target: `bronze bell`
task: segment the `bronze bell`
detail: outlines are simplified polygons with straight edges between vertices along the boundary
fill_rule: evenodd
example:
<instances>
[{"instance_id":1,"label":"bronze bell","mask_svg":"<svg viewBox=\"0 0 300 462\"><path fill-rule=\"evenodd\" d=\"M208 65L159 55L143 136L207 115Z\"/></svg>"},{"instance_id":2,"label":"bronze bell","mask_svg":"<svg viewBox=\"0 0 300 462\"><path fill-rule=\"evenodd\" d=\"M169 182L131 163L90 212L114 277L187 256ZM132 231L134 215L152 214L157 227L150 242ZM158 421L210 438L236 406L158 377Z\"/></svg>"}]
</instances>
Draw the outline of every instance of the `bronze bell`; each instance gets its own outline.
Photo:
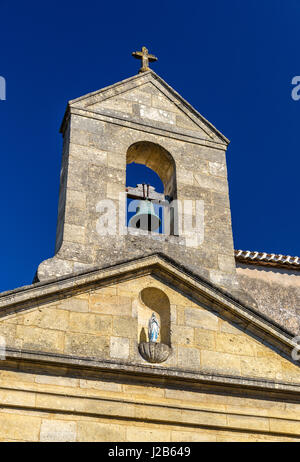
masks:
<instances>
[{"instance_id":1,"label":"bronze bell","mask_svg":"<svg viewBox=\"0 0 300 462\"><path fill-rule=\"evenodd\" d=\"M139 229L150 231L154 231L158 229L161 223L160 217L155 214L154 207L151 201L147 200L141 200L138 205L136 214L129 220L128 226Z\"/></svg>"}]
</instances>

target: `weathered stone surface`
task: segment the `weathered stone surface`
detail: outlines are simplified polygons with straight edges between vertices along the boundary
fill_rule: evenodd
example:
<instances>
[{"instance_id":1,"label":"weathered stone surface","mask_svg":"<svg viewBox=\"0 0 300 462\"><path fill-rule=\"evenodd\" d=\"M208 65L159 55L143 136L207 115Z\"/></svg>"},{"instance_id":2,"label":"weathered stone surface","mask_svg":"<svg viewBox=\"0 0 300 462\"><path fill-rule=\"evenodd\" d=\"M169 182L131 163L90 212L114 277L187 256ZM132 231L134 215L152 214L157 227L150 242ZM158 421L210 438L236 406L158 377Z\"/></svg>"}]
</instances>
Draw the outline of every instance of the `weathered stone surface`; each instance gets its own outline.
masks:
<instances>
[{"instance_id":1,"label":"weathered stone surface","mask_svg":"<svg viewBox=\"0 0 300 462\"><path fill-rule=\"evenodd\" d=\"M137 333L137 324L136 320L131 317L123 316L114 316L113 321L113 335L118 336L124 337L125 336L128 338L135 338Z\"/></svg>"},{"instance_id":2,"label":"weathered stone surface","mask_svg":"<svg viewBox=\"0 0 300 462\"><path fill-rule=\"evenodd\" d=\"M130 426L127 430L127 441L132 442L141 442L145 441L152 442L161 442L166 441L166 442L170 441L170 430L157 429L151 428L153 429L147 429L135 426Z\"/></svg>"},{"instance_id":3,"label":"weathered stone surface","mask_svg":"<svg viewBox=\"0 0 300 462\"><path fill-rule=\"evenodd\" d=\"M126 441L126 427L121 425L110 424L98 422L79 422L78 427L78 441L95 442L121 442Z\"/></svg>"},{"instance_id":4,"label":"weathered stone surface","mask_svg":"<svg viewBox=\"0 0 300 462\"><path fill-rule=\"evenodd\" d=\"M78 356L82 356L99 358L108 357L109 351L109 338L104 336L100 336L84 334L70 333L66 334L65 343L65 352L72 355Z\"/></svg>"},{"instance_id":5,"label":"weathered stone surface","mask_svg":"<svg viewBox=\"0 0 300 462\"><path fill-rule=\"evenodd\" d=\"M218 285L229 288L233 286L231 277L215 278L209 269L234 276L232 237L226 171L225 153L228 140L184 102L177 94L155 75L150 72L143 76L135 77L102 92L77 99L70 103L70 118L63 124L64 146L64 167L67 172L61 184L56 256L40 265L38 275L40 280L71 273L84 265L104 266L134 257L145 256L155 251L164 253L183 263L196 273L212 277ZM116 233L102 239L97 224L101 214L97 210L97 203L104 199L114 200L118 208L119 193L124 193L126 185L126 163L135 161L155 170L165 184L165 194L181 200L204 200L204 210L209 207L205 220L204 240L198 243L199 230L194 229L195 239L184 240L184 234L172 239L158 238L154 235L147 239L138 235L119 235L118 217ZM227 214L222 216L218 233L214 222L218 215L219 202L212 201L212 193L221 193L227 202ZM143 151L132 153L132 147L137 143L143 143ZM224 236L228 236L229 244L224 252ZM224 253L227 259L219 260Z\"/></svg>"},{"instance_id":6,"label":"weathered stone surface","mask_svg":"<svg viewBox=\"0 0 300 462\"><path fill-rule=\"evenodd\" d=\"M199 430L199 431L195 432L179 431L172 431L172 435L171 437L173 442L216 442L217 440L217 436L218 435L207 432L203 432Z\"/></svg>"},{"instance_id":7,"label":"weathered stone surface","mask_svg":"<svg viewBox=\"0 0 300 462\"><path fill-rule=\"evenodd\" d=\"M76 422L71 422L55 420L43 420L41 425L40 436L40 442L76 442Z\"/></svg>"},{"instance_id":8,"label":"weathered stone surface","mask_svg":"<svg viewBox=\"0 0 300 462\"><path fill-rule=\"evenodd\" d=\"M205 330L200 328L196 328L195 331L195 344L200 347L204 349L213 350L215 349L215 334L213 331Z\"/></svg>"},{"instance_id":9,"label":"weathered stone surface","mask_svg":"<svg viewBox=\"0 0 300 462\"><path fill-rule=\"evenodd\" d=\"M182 347L178 347L178 363L179 367L184 367L188 369L199 369L200 365L200 352L201 351L196 348Z\"/></svg>"},{"instance_id":10,"label":"weathered stone surface","mask_svg":"<svg viewBox=\"0 0 300 462\"><path fill-rule=\"evenodd\" d=\"M185 308L185 321L188 326L201 328L211 330L218 330L218 317L212 313L208 311L200 309L201 310L196 310L192 308Z\"/></svg>"},{"instance_id":11,"label":"weathered stone surface","mask_svg":"<svg viewBox=\"0 0 300 462\"><path fill-rule=\"evenodd\" d=\"M193 344L194 340L194 329L190 327L180 326L174 325L172 329L171 338L173 343L184 345L187 344L185 345ZM173 323L176 324L176 322Z\"/></svg>"},{"instance_id":12,"label":"weathered stone surface","mask_svg":"<svg viewBox=\"0 0 300 462\"><path fill-rule=\"evenodd\" d=\"M57 331L48 329L42 329L37 327L27 326L18 325L16 331L16 337L21 344L23 349L42 349L43 351L62 352L63 348L64 335L61 331Z\"/></svg>"},{"instance_id":13,"label":"weathered stone surface","mask_svg":"<svg viewBox=\"0 0 300 462\"><path fill-rule=\"evenodd\" d=\"M226 177L226 166L224 163L218 162L209 162L209 170L211 174L215 176Z\"/></svg>"},{"instance_id":14,"label":"weathered stone surface","mask_svg":"<svg viewBox=\"0 0 300 462\"><path fill-rule=\"evenodd\" d=\"M20 441L33 441L35 442L39 440L39 435L41 419L37 416L23 415L2 413L0 415L0 438L4 441L13 440Z\"/></svg>"},{"instance_id":15,"label":"weathered stone surface","mask_svg":"<svg viewBox=\"0 0 300 462\"><path fill-rule=\"evenodd\" d=\"M279 268L239 264L237 270L240 286L249 297L249 304L253 306L261 312L269 317L284 327L295 335L299 335L300 325L300 282L299 271L287 270Z\"/></svg>"},{"instance_id":16,"label":"weathered stone surface","mask_svg":"<svg viewBox=\"0 0 300 462\"><path fill-rule=\"evenodd\" d=\"M243 355L250 356L256 356L256 351L254 342L241 335L235 335L227 333L218 333L216 336L216 350L223 352L237 354L243 356Z\"/></svg>"},{"instance_id":17,"label":"weathered stone surface","mask_svg":"<svg viewBox=\"0 0 300 462\"><path fill-rule=\"evenodd\" d=\"M99 293L90 296L90 310L96 312L100 314L109 314L117 316L131 316L132 312L132 298L128 296L120 295L120 296L104 293L105 294Z\"/></svg>"},{"instance_id":18,"label":"weathered stone surface","mask_svg":"<svg viewBox=\"0 0 300 462\"><path fill-rule=\"evenodd\" d=\"M130 358L129 357L130 351L130 342L128 338L126 337L113 337L113 335L110 339L110 354L111 358L126 359Z\"/></svg>"},{"instance_id":19,"label":"weathered stone surface","mask_svg":"<svg viewBox=\"0 0 300 462\"><path fill-rule=\"evenodd\" d=\"M205 350L203 349L201 352L201 366L206 372L210 372L212 373L217 370L222 374L233 374L240 375L241 371L240 359L238 355L228 354Z\"/></svg>"},{"instance_id":20,"label":"weathered stone surface","mask_svg":"<svg viewBox=\"0 0 300 462\"><path fill-rule=\"evenodd\" d=\"M29 312L22 316L24 325L40 327L40 328L47 329L61 330L65 331L68 329L69 321L68 311L54 309L52 308L45 308L43 309L35 309Z\"/></svg>"},{"instance_id":21,"label":"weathered stone surface","mask_svg":"<svg viewBox=\"0 0 300 462\"><path fill-rule=\"evenodd\" d=\"M59 302L58 305L58 309L80 312L87 312L88 310L88 300L76 297L72 297L72 298L65 299Z\"/></svg>"},{"instance_id":22,"label":"weathered stone surface","mask_svg":"<svg viewBox=\"0 0 300 462\"><path fill-rule=\"evenodd\" d=\"M110 316L95 315L90 313L80 313L74 312L70 314L69 330L73 332L79 332L96 333L103 336L111 334L112 328L112 317Z\"/></svg>"}]
</instances>

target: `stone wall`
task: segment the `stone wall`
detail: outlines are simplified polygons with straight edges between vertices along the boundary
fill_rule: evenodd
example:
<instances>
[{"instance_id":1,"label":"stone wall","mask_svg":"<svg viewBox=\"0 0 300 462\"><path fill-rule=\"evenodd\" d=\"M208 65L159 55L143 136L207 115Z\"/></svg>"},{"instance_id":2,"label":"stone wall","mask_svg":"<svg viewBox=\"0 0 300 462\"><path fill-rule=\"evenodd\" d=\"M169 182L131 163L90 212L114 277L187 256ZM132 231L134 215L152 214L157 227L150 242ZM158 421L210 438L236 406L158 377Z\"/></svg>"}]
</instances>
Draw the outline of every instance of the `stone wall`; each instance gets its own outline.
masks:
<instances>
[{"instance_id":1,"label":"stone wall","mask_svg":"<svg viewBox=\"0 0 300 462\"><path fill-rule=\"evenodd\" d=\"M11 370L0 370L0 397L1 401L0 420L0 441L11 441L116 442L128 441L179 442L205 441L210 442L245 441L300 441L300 405L272 400L214 394L198 391L179 390L119 381L109 382L98 379L84 379L74 376L57 377L48 372L37 374Z\"/></svg>"},{"instance_id":2,"label":"stone wall","mask_svg":"<svg viewBox=\"0 0 300 462\"><path fill-rule=\"evenodd\" d=\"M172 353L167 361L163 363L163 367L217 374L228 374L243 377L270 379L293 383L300 383L299 367L266 346L254 336L246 324L229 322L206 303L202 306L152 277L148 276L60 300L15 314L2 317L0 324L0 335L5 336L7 347L28 350L65 354L74 357L90 357L103 360L120 360L132 364L149 365L139 354L138 345L141 339L141 329L148 331L148 319L138 318L143 302L140 295L145 288L159 289L168 297L170 305L170 336Z\"/></svg>"},{"instance_id":3,"label":"stone wall","mask_svg":"<svg viewBox=\"0 0 300 462\"><path fill-rule=\"evenodd\" d=\"M104 287L85 289L78 293L78 281L68 282L76 293L67 297L58 289L51 302L28 302L28 290L37 293L42 287L36 286L11 294L11 302L18 297L27 305L16 304L14 312L1 309L0 335L6 339L8 357L0 362L0 440L5 441L233 441L285 441L300 440L300 405L297 398L300 381L299 367L253 334L246 323L236 322L214 311L214 302L195 302L192 289L188 295L150 275L108 284ZM141 357L138 351L141 329L147 329L146 307L151 308L152 297L157 304L163 296L163 306L169 320L171 355L167 361L158 365L151 365ZM234 380L239 380L239 386L234 385ZM202 374L200 382L197 374ZM214 384L210 383L215 376Z\"/></svg>"},{"instance_id":4,"label":"stone wall","mask_svg":"<svg viewBox=\"0 0 300 462\"><path fill-rule=\"evenodd\" d=\"M266 315L295 335L299 335L300 331L300 274L299 270L292 270L281 268L238 263L237 266L237 272L241 288L245 293L249 295L249 301L257 310Z\"/></svg>"}]
</instances>

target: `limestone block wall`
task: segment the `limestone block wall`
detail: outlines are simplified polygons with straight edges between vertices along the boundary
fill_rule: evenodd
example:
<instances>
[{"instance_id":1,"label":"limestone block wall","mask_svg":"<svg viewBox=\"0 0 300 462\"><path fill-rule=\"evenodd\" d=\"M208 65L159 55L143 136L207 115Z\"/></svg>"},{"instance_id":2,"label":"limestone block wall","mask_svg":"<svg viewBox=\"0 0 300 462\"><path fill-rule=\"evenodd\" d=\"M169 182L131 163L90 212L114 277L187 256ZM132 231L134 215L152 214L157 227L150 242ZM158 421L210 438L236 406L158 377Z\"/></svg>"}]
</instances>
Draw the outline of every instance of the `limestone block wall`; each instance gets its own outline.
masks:
<instances>
[{"instance_id":1,"label":"limestone block wall","mask_svg":"<svg viewBox=\"0 0 300 462\"><path fill-rule=\"evenodd\" d=\"M0 335L6 338L8 348L39 355L40 360L33 363L20 359L14 362L12 358L0 361L0 440L7 441L290 441L300 440L300 407L295 394L290 399L274 395L271 383L275 390L289 386L296 387L300 382L299 366L279 354L249 332L246 325L237 325L217 314L210 305L193 302L192 293L188 296L149 275L109 285L99 289L90 289L66 298L58 298L49 303L35 305L11 314L2 314L0 322ZM153 367L138 354L139 331L147 324L146 308L152 307L148 298L153 287L158 305L163 292L164 308L168 314L162 322L170 321L170 342L173 352L170 358L159 366L161 377L151 373ZM206 373L210 376L245 379L242 386L234 388L223 385L218 387L189 380L173 383L164 371L177 375L192 372ZM103 362L105 369L89 369L78 363L79 358ZM253 383L260 381L270 385L269 389L255 390L245 387L249 379ZM138 367L146 367L147 375L140 373ZM71 366L76 359L76 367Z\"/></svg>"},{"instance_id":2,"label":"limestone block wall","mask_svg":"<svg viewBox=\"0 0 300 462\"><path fill-rule=\"evenodd\" d=\"M73 377L58 377L48 373L38 374L9 370L0 370L0 397L1 401L0 420L0 441L64 441L119 442L126 441L181 442L204 441L213 442L236 441L299 441L299 404L287 403L269 400L221 395L148 386L133 383L111 382Z\"/></svg>"},{"instance_id":3,"label":"limestone block wall","mask_svg":"<svg viewBox=\"0 0 300 462\"><path fill-rule=\"evenodd\" d=\"M189 442L198 441L217 442L240 441L300 441L300 404L242 397L174 389L170 388L118 381L110 382L99 379L84 379L79 376L55 376L51 371L37 374L28 371L0 369L0 441L85 442L137 442L142 441L165 442Z\"/></svg>"}]
</instances>

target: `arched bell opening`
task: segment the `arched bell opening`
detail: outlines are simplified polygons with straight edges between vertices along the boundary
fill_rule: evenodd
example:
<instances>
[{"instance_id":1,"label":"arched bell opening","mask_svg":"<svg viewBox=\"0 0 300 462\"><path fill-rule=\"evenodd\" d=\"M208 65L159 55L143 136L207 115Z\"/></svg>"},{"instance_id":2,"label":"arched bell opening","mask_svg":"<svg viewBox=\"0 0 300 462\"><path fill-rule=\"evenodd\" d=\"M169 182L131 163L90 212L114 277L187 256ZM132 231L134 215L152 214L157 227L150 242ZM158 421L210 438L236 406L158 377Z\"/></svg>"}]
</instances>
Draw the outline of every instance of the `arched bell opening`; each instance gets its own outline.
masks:
<instances>
[{"instance_id":1,"label":"arched bell opening","mask_svg":"<svg viewBox=\"0 0 300 462\"><path fill-rule=\"evenodd\" d=\"M127 222L128 226L138 229L150 230L154 232L163 233L164 231L164 218L163 207L152 200L147 200L147 197L153 197L154 193L157 200L164 201L164 186L159 176L151 169L143 165L133 162L127 165L126 174L127 204Z\"/></svg>"},{"instance_id":2,"label":"arched bell opening","mask_svg":"<svg viewBox=\"0 0 300 462\"><path fill-rule=\"evenodd\" d=\"M174 225L176 213L174 205L172 201L177 198L176 177L175 163L173 158L169 152L159 145L151 142L142 141L133 144L128 149L127 153L126 186L127 196L128 218L127 226L134 228L168 234L176 234Z\"/></svg>"}]
</instances>

